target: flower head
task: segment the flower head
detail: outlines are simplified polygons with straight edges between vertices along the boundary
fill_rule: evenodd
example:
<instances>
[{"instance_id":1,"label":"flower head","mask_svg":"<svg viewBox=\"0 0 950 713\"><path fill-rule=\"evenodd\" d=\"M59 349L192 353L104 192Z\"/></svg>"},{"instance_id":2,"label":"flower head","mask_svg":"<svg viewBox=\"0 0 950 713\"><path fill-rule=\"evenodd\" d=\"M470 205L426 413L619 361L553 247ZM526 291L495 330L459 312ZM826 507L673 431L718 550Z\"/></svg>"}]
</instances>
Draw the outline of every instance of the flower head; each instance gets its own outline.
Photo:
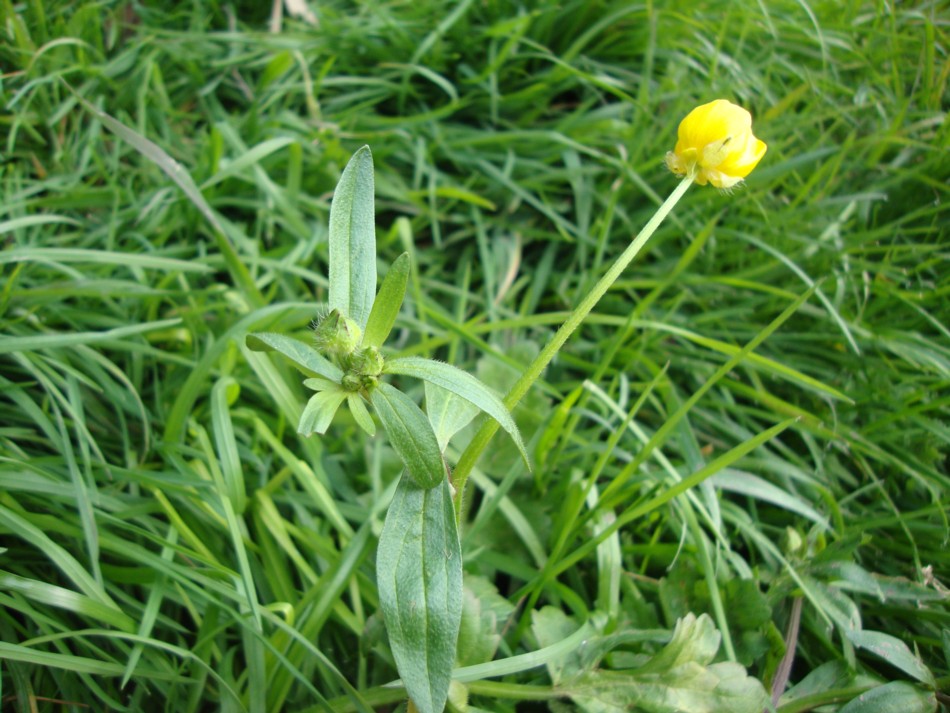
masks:
<instances>
[{"instance_id":1,"label":"flower head","mask_svg":"<svg viewBox=\"0 0 950 713\"><path fill-rule=\"evenodd\" d=\"M709 183L718 188L727 189L736 185L752 171L767 151L767 145L752 134L751 116L748 111L726 100L719 99L696 108L687 115L678 127L678 140L673 151L667 153L666 162L671 171L680 176L692 174L695 181L701 185Z\"/></svg>"}]
</instances>

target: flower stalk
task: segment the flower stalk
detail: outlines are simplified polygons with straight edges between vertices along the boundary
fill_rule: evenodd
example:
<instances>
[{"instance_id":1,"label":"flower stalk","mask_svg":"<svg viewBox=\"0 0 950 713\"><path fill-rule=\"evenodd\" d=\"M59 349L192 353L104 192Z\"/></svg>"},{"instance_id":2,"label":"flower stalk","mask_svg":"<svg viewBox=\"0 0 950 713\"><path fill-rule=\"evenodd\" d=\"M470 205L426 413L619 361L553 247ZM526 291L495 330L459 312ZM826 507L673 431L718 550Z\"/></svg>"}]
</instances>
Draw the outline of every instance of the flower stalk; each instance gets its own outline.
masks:
<instances>
[{"instance_id":1,"label":"flower stalk","mask_svg":"<svg viewBox=\"0 0 950 713\"><path fill-rule=\"evenodd\" d=\"M646 244L660 225L693 182L694 176L688 173L628 246L568 317L551 340L541 351L509 391L503 400L504 405L512 411L540 376L559 350ZM453 484L456 490L455 499L456 517L460 520L462 500L466 482L472 470L498 428L497 422L488 419L479 429L459 459L453 474Z\"/></svg>"}]
</instances>

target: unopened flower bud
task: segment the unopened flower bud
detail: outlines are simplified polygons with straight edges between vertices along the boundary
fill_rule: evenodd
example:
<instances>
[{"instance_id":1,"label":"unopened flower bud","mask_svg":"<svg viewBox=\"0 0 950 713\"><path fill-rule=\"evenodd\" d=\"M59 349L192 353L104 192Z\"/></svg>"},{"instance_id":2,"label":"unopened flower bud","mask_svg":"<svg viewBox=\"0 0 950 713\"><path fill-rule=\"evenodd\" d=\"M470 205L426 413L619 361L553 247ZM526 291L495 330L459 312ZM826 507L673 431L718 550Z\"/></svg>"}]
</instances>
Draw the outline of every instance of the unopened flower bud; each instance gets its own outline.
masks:
<instances>
[{"instance_id":1,"label":"unopened flower bud","mask_svg":"<svg viewBox=\"0 0 950 713\"><path fill-rule=\"evenodd\" d=\"M361 329L356 322L342 315L338 310L334 309L325 317L318 322L314 329L314 338L317 348L322 352L331 356L342 357L352 354L358 347L362 337Z\"/></svg>"}]
</instances>

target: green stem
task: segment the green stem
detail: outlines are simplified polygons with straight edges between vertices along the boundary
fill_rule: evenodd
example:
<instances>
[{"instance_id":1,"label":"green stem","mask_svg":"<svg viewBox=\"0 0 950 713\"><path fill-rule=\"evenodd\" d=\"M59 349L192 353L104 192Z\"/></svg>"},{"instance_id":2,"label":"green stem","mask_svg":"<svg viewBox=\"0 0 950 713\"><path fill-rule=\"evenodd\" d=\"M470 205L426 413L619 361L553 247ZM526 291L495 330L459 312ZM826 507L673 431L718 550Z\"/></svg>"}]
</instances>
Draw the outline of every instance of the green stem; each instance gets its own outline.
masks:
<instances>
[{"instance_id":1,"label":"green stem","mask_svg":"<svg viewBox=\"0 0 950 713\"><path fill-rule=\"evenodd\" d=\"M687 176L679 184L626 249L573 311L558 330L552 339L526 369L505 397L504 404L510 411L516 406L542 373L566 341L641 250L692 183L692 176ZM456 489L455 507L457 519L461 520L461 505L466 482L473 468L499 426L494 420L486 420L462 454L453 474L453 482Z\"/></svg>"}]
</instances>

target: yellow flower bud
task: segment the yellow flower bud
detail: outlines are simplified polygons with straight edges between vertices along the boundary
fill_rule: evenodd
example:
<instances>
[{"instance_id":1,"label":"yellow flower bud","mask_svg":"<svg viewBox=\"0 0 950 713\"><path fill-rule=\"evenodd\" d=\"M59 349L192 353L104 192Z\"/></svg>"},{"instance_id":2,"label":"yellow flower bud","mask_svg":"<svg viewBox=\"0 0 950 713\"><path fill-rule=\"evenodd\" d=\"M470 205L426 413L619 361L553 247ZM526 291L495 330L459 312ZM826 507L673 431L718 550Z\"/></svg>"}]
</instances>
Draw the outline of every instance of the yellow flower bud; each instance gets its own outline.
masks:
<instances>
[{"instance_id":1,"label":"yellow flower bud","mask_svg":"<svg viewBox=\"0 0 950 713\"><path fill-rule=\"evenodd\" d=\"M665 156L667 165L673 173L680 176L691 174L700 186L709 183L718 188L727 189L736 185L754 169L766 152L767 145L752 134L752 120L749 111L726 100L719 99L696 108L687 115L678 127L678 140L674 149Z\"/></svg>"}]
</instances>

